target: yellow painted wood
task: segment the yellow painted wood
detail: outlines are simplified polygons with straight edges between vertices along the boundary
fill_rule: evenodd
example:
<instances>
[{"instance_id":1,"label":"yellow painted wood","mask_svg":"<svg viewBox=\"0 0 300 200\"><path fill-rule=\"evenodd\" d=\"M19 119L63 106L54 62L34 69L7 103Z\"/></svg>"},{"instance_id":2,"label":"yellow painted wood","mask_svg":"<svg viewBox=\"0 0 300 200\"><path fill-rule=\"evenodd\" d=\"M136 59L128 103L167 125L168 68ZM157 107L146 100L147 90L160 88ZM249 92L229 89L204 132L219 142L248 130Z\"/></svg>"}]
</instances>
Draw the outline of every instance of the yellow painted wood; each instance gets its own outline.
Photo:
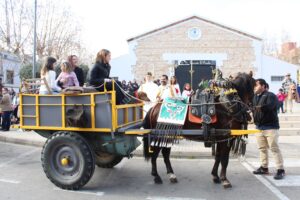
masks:
<instances>
[{"instance_id":1,"label":"yellow painted wood","mask_svg":"<svg viewBox=\"0 0 300 200\"><path fill-rule=\"evenodd\" d=\"M110 133L111 131L111 129L109 128L88 128L72 127L66 127L64 128L60 127L44 126L40 127L42 126L36 127L38 126L21 126L19 127L23 129L38 130L53 130L70 131L79 131L96 132L105 132Z\"/></svg>"},{"instance_id":2,"label":"yellow painted wood","mask_svg":"<svg viewBox=\"0 0 300 200\"><path fill-rule=\"evenodd\" d=\"M251 134L260 133L261 131L256 129L253 129L249 130L231 130L231 135L236 135L234 136L242 135Z\"/></svg>"},{"instance_id":3,"label":"yellow painted wood","mask_svg":"<svg viewBox=\"0 0 300 200\"><path fill-rule=\"evenodd\" d=\"M96 119L95 114L95 95L93 94L92 93L90 97L91 101L91 122L92 128L95 128L95 123Z\"/></svg>"},{"instance_id":4,"label":"yellow painted wood","mask_svg":"<svg viewBox=\"0 0 300 200\"><path fill-rule=\"evenodd\" d=\"M137 129L133 129L135 130L131 130L125 131L126 136L127 135L143 135L148 134L152 131L151 130Z\"/></svg>"},{"instance_id":5,"label":"yellow painted wood","mask_svg":"<svg viewBox=\"0 0 300 200\"><path fill-rule=\"evenodd\" d=\"M62 106L61 104L62 107L62 111L61 109L62 114L61 112L62 120L62 127L64 128L66 126L65 121L65 111L66 113L65 108L65 95L62 95L61 98Z\"/></svg>"},{"instance_id":6,"label":"yellow painted wood","mask_svg":"<svg viewBox=\"0 0 300 200\"><path fill-rule=\"evenodd\" d=\"M39 96L37 95L35 96L36 106L36 126L39 126L39 104L38 106L39 102Z\"/></svg>"}]
</instances>

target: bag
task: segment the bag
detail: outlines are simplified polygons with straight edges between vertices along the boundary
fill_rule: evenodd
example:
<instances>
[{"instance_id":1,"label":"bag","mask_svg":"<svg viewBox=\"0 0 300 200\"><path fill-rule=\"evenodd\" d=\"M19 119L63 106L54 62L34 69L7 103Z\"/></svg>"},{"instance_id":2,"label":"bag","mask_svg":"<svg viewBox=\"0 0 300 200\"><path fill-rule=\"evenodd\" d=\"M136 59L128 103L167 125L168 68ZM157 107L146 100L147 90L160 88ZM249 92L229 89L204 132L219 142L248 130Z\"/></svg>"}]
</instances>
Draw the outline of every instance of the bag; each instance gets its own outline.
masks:
<instances>
[{"instance_id":1,"label":"bag","mask_svg":"<svg viewBox=\"0 0 300 200\"><path fill-rule=\"evenodd\" d=\"M67 110L66 115L66 122L68 127L79 127L83 128L87 127L88 123L87 122L88 120L85 113L84 106L82 105L76 105L72 108Z\"/></svg>"}]
</instances>

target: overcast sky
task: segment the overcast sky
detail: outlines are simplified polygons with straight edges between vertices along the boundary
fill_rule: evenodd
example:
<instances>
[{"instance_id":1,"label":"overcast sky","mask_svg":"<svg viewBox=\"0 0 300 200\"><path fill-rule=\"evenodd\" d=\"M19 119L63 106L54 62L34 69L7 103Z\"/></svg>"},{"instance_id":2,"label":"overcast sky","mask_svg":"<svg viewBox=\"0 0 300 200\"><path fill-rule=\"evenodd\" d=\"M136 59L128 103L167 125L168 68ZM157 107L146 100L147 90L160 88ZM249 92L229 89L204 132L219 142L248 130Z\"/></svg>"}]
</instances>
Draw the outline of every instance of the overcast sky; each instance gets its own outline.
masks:
<instances>
[{"instance_id":1,"label":"overcast sky","mask_svg":"<svg viewBox=\"0 0 300 200\"><path fill-rule=\"evenodd\" d=\"M240 30L263 38L275 38L280 42L282 36L288 34L293 41L300 42L300 0L82 0L78 1L70 0L65 0L70 3L72 11L78 16L82 25L83 41L89 50L94 54L100 49L105 48L111 50L113 58L119 56L128 52L127 39L191 16L196 15Z\"/></svg>"}]
</instances>

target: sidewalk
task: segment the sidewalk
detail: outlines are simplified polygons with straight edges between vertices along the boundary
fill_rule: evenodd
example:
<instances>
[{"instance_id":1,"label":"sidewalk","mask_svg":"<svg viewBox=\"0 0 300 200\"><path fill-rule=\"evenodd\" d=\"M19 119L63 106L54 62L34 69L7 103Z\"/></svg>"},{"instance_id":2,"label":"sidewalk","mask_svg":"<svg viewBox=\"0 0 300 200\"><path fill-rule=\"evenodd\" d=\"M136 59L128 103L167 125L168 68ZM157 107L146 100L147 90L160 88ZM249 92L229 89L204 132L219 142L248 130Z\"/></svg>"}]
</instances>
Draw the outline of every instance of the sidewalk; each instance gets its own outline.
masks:
<instances>
[{"instance_id":1,"label":"sidewalk","mask_svg":"<svg viewBox=\"0 0 300 200\"><path fill-rule=\"evenodd\" d=\"M184 140L181 140L179 144L172 147L172 154L171 152L172 157L181 158L197 158L201 157L211 158L211 148L205 148L203 142L196 142ZM5 142L19 144L41 147L45 144L46 138L44 138L32 131L23 131L19 129L12 129L8 132L0 132L0 141ZM290 113L280 114L279 117L286 117L290 116L297 117L300 122L300 103L294 105L294 112ZM296 133L295 135L283 136L280 137L280 142L287 143L292 143L298 140L294 139L300 136ZM143 156L142 144L133 152L133 156ZM256 142L254 136L249 136L249 145L256 145Z\"/></svg>"}]
</instances>

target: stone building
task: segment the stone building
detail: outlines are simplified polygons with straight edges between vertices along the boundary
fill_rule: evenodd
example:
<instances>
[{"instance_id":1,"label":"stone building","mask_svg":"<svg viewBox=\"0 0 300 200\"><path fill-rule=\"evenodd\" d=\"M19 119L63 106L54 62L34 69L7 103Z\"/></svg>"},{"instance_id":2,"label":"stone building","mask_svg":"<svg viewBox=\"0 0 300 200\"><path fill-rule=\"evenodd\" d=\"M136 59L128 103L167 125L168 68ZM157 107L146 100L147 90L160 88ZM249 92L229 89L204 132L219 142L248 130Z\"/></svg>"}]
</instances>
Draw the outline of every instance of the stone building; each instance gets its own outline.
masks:
<instances>
[{"instance_id":1,"label":"stone building","mask_svg":"<svg viewBox=\"0 0 300 200\"><path fill-rule=\"evenodd\" d=\"M161 74L176 75L181 86L186 82L192 83L194 89L201 79L206 79L211 77L211 69L218 68L222 70L224 78L233 75L237 72L246 72L253 71L256 76L261 76L262 43L262 39L252 35L230 27L229 27L197 16L193 16L145 33L132 38L128 39L129 49L129 55L132 59L131 67L134 78L141 82L147 71L152 72L157 79Z\"/></svg>"},{"instance_id":2,"label":"stone building","mask_svg":"<svg viewBox=\"0 0 300 200\"><path fill-rule=\"evenodd\" d=\"M9 88L13 88L17 91L20 86L21 82L20 81L19 74L21 63L20 59L15 55L5 51L0 51L0 83L4 86Z\"/></svg>"}]
</instances>

